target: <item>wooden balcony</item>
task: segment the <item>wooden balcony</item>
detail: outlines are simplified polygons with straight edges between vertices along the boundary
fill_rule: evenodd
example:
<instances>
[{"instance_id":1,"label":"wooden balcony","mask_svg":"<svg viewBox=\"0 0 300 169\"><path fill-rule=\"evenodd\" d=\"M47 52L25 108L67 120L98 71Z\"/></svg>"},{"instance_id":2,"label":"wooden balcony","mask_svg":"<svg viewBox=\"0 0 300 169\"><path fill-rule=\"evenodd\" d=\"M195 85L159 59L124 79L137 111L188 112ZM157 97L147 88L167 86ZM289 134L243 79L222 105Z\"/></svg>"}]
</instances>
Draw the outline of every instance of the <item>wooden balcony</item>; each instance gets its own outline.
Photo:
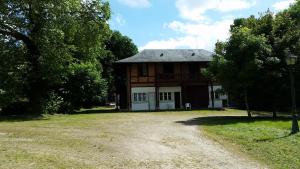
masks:
<instances>
[{"instance_id":1,"label":"wooden balcony","mask_svg":"<svg viewBox=\"0 0 300 169\"><path fill-rule=\"evenodd\" d=\"M131 83L154 83L155 81L155 76L144 76L146 77L142 76L131 76Z\"/></svg>"},{"instance_id":2,"label":"wooden balcony","mask_svg":"<svg viewBox=\"0 0 300 169\"><path fill-rule=\"evenodd\" d=\"M131 76L131 83L156 83L154 82L160 83L177 82L204 82L207 80L200 74L159 74L155 76L148 76L144 77L140 76Z\"/></svg>"},{"instance_id":3,"label":"wooden balcony","mask_svg":"<svg viewBox=\"0 0 300 169\"><path fill-rule=\"evenodd\" d=\"M161 74L157 75L157 78L156 76L158 82L195 82L206 81L206 80L201 74L197 74L195 73L191 74L185 73L187 74Z\"/></svg>"}]
</instances>

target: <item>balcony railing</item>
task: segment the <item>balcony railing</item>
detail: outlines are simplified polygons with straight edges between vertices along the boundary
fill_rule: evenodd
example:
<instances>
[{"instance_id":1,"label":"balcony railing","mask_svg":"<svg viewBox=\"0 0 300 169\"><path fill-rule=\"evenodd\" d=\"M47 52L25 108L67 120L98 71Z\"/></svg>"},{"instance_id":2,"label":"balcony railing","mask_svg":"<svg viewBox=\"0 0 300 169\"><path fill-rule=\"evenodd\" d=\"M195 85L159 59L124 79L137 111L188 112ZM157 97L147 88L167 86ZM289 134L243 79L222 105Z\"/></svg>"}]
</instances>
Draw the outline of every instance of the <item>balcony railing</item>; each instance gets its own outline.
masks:
<instances>
[{"instance_id":1,"label":"balcony railing","mask_svg":"<svg viewBox=\"0 0 300 169\"><path fill-rule=\"evenodd\" d=\"M157 81L160 82L175 82L179 81L177 82L188 81L203 81L206 79L200 74L195 73L189 74L191 73L186 73L184 74L161 74L157 75Z\"/></svg>"},{"instance_id":2,"label":"balcony railing","mask_svg":"<svg viewBox=\"0 0 300 169\"><path fill-rule=\"evenodd\" d=\"M155 76L144 76L146 77L142 76L131 76L131 83L154 83L155 81Z\"/></svg>"},{"instance_id":3,"label":"balcony railing","mask_svg":"<svg viewBox=\"0 0 300 169\"><path fill-rule=\"evenodd\" d=\"M131 76L131 83L152 83L159 82L157 83L164 82L193 82L206 81L206 79L200 74L159 74L155 76L148 76L144 77L140 76Z\"/></svg>"}]
</instances>

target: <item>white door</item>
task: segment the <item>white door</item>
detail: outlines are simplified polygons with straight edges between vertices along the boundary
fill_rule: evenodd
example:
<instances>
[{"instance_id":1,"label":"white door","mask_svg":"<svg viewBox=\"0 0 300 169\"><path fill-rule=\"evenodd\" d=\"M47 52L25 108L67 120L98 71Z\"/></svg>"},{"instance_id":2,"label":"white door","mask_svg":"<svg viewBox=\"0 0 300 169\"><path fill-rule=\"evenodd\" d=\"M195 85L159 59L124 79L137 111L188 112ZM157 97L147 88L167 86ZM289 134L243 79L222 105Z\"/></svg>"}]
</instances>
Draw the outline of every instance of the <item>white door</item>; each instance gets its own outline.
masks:
<instances>
[{"instance_id":1,"label":"white door","mask_svg":"<svg viewBox=\"0 0 300 169\"><path fill-rule=\"evenodd\" d=\"M155 110L156 105L156 101L155 94L154 92L149 92L148 94L148 98L149 110Z\"/></svg>"}]
</instances>

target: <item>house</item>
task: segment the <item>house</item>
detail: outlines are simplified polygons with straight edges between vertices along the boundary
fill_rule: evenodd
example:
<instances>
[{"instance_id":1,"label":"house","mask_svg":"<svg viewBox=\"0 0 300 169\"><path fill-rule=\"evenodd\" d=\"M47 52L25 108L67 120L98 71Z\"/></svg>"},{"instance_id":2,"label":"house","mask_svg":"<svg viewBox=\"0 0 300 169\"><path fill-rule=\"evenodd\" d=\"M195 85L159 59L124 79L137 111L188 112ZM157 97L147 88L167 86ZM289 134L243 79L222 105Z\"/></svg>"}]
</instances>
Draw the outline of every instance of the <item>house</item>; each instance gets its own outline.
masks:
<instances>
[{"instance_id":1,"label":"house","mask_svg":"<svg viewBox=\"0 0 300 169\"><path fill-rule=\"evenodd\" d=\"M212 107L209 82L201 73L201 69L206 68L208 64L212 59L214 53L200 49L147 49L131 57L117 61L119 71L123 71L126 78L123 89L118 90L119 102L121 108L134 111L145 110L158 110L181 109L185 107L186 103L189 103L193 109ZM214 102L215 107L222 108L227 101L227 96L220 93L221 85L214 84L213 88Z\"/></svg>"}]
</instances>

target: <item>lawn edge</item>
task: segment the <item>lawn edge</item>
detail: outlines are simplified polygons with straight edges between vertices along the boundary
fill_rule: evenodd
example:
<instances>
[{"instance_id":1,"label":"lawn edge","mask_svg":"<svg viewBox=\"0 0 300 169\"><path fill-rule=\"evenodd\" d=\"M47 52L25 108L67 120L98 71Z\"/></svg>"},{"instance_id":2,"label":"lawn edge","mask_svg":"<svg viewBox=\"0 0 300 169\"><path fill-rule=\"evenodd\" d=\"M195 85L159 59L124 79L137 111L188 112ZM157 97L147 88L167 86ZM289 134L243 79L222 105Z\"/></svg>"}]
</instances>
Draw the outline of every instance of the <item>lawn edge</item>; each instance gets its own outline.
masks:
<instances>
[{"instance_id":1,"label":"lawn edge","mask_svg":"<svg viewBox=\"0 0 300 169\"><path fill-rule=\"evenodd\" d=\"M261 159L258 158L253 154L249 152L239 144L233 142L228 139L226 138L228 137L218 135L214 133L214 132L203 126L198 128L201 130L202 134L209 139L220 144L227 150L235 153L240 157L244 157L247 159L257 162L262 168L275 169L271 164L267 163Z\"/></svg>"}]
</instances>

